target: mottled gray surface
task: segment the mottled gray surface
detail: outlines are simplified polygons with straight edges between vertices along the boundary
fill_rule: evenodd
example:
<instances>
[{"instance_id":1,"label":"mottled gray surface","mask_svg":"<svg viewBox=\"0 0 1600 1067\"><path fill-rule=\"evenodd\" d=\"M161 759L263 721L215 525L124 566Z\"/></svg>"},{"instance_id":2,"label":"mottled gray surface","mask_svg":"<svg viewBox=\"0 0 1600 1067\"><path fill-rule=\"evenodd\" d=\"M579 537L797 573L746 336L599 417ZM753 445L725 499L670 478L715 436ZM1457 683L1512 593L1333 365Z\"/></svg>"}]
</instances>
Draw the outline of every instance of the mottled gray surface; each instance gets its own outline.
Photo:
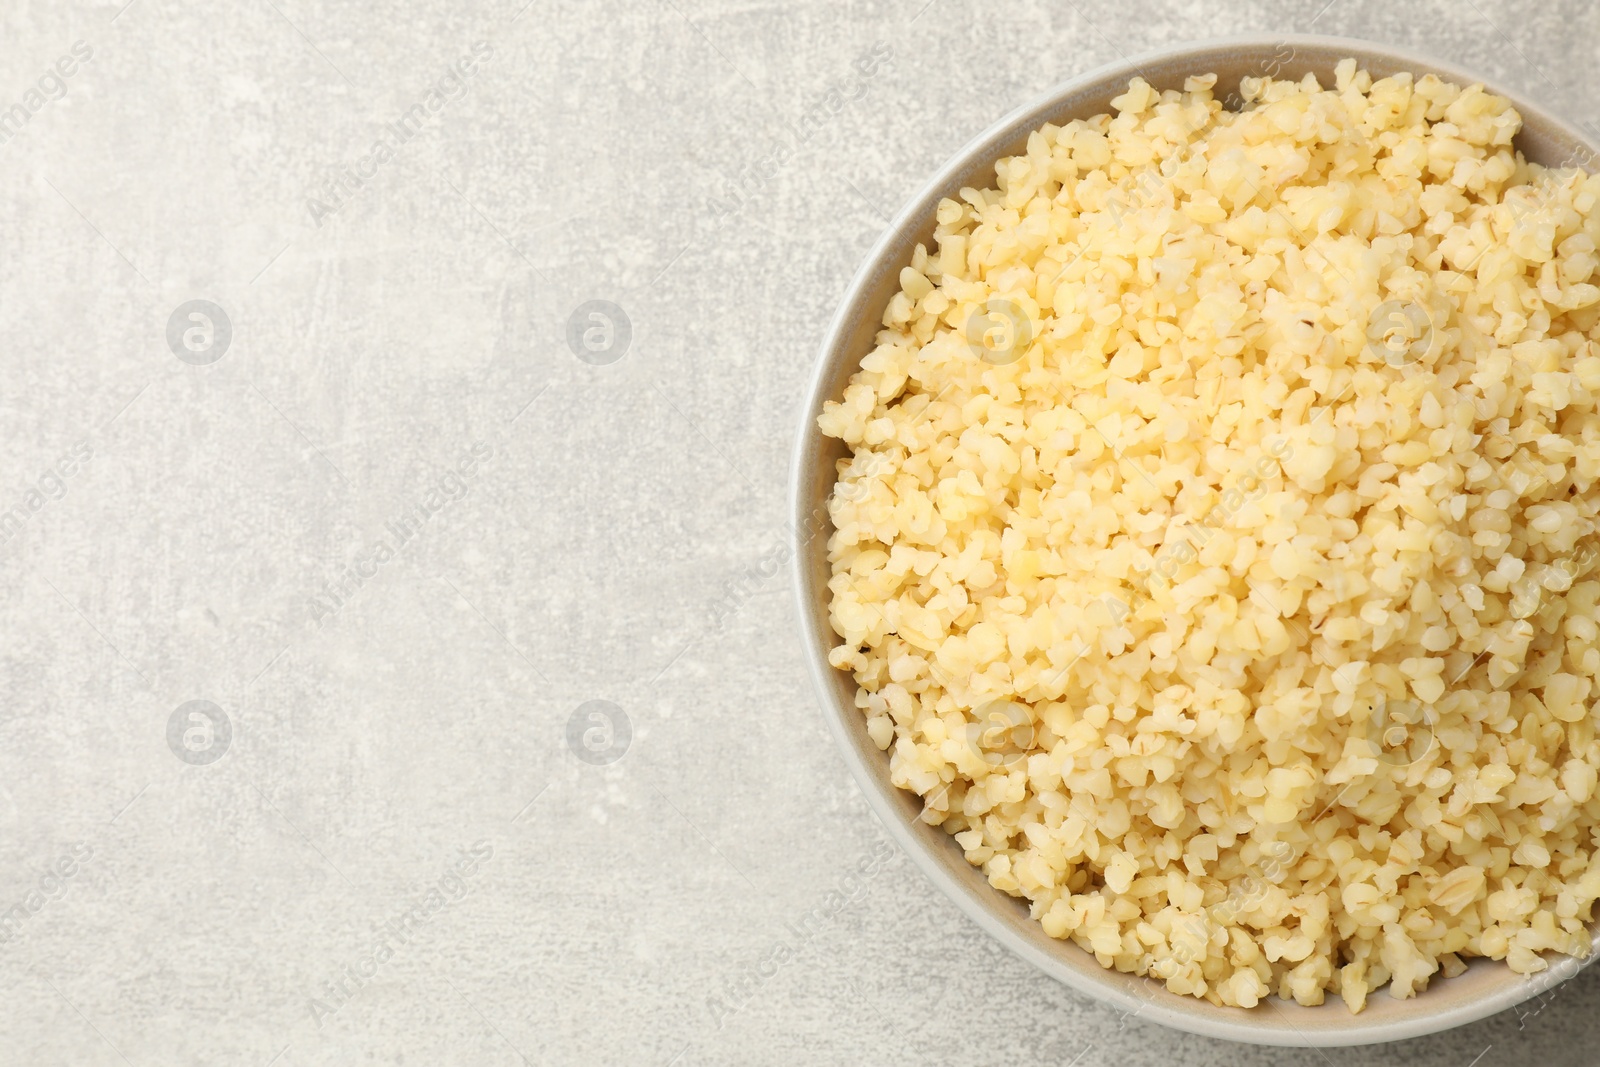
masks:
<instances>
[{"instance_id":1,"label":"mottled gray surface","mask_svg":"<svg viewBox=\"0 0 1600 1067\"><path fill-rule=\"evenodd\" d=\"M825 736L799 651L785 576L758 577L782 539L784 475L795 409L825 317L888 213L971 134L1048 85L1125 54L1227 32L1305 28L1400 43L1480 71L1576 117L1594 107L1600 14L1587 0L1281 3L1036 2L1001 17L973 0L579 3L258 0L24 3L0 11L0 114L19 103L29 120L0 147L0 311L7 329L0 486L0 615L0 1064L802 1064L915 1063L1568 1065L1600 1060L1600 972L1569 982L1541 1010L1402 1045L1321 1053L1244 1048L1165 1031L1072 995L989 943L888 844ZM166 338L173 311L194 298L220 304L233 324L228 350L206 366L179 361ZM579 360L567 342L569 315L588 300L613 301L632 322L628 351L610 364ZM480 42L473 73L376 169L362 158ZM209 742L186 708L168 745L173 711L210 700L232 728ZM619 708L607 763L603 718L571 717L593 699ZM343 165L369 176L338 204L323 192ZM93 55L58 83L55 64L78 42Z\"/></svg>"}]
</instances>

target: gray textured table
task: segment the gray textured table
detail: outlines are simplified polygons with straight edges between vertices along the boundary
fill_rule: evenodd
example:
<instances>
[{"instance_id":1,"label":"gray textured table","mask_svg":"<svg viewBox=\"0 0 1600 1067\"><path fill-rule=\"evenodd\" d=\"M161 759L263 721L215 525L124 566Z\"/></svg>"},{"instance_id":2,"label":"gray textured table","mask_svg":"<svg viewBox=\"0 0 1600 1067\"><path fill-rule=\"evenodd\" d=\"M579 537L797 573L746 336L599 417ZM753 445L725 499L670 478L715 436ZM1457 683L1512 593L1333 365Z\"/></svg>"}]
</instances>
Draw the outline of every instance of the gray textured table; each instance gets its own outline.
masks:
<instances>
[{"instance_id":1,"label":"gray textured table","mask_svg":"<svg viewBox=\"0 0 1600 1067\"><path fill-rule=\"evenodd\" d=\"M1584 0L1247 4L1033 3L1002 20L971 0L832 3L467 4L279 0L26 3L0 12L1 312L8 332L0 410L0 623L0 1064L781 1064L911 1063L1568 1065L1600 1060L1600 978L1590 969L1541 1008L1403 1045L1321 1053L1235 1047L1165 1031L1072 995L990 944L887 843L825 736L798 650L785 575L773 575L794 409L826 314L888 214L971 133L1050 84L1127 53L1231 31L1305 29L1394 41L1473 68L1577 118L1594 106L1600 11Z\"/></svg>"}]
</instances>

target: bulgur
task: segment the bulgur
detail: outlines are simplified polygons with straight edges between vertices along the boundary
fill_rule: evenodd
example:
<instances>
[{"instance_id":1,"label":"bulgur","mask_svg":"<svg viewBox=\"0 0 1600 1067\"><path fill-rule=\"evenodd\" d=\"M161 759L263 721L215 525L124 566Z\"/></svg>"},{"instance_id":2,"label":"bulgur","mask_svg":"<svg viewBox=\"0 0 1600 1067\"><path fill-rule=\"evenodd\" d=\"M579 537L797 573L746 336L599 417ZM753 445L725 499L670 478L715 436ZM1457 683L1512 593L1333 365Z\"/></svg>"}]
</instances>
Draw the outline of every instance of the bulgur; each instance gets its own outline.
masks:
<instances>
[{"instance_id":1,"label":"bulgur","mask_svg":"<svg viewBox=\"0 0 1600 1067\"><path fill-rule=\"evenodd\" d=\"M996 889L1024 898L1051 937L1072 939L1108 967L1162 979L1170 990L1245 1008L1272 994L1312 1006L1334 991L1356 1012L1376 987L1405 998L1480 955L1527 974L1547 967L1544 951L1586 956L1592 903L1600 897L1598 700L1600 576L1600 290L1596 283L1600 178L1525 162L1511 144L1522 120L1506 99L1427 76L1374 79L1344 60L1333 85L1246 78L1239 112L1212 98L1213 76L1162 92L1135 78L1109 114L1033 132L1024 154L998 161L995 185L939 204L934 250L919 246L885 310L876 346L819 426L851 447L830 502L832 665L853 672L869 736L888 754L892 782L924 798L923 819L946 828Z\"/></svg>"}]
</instances>

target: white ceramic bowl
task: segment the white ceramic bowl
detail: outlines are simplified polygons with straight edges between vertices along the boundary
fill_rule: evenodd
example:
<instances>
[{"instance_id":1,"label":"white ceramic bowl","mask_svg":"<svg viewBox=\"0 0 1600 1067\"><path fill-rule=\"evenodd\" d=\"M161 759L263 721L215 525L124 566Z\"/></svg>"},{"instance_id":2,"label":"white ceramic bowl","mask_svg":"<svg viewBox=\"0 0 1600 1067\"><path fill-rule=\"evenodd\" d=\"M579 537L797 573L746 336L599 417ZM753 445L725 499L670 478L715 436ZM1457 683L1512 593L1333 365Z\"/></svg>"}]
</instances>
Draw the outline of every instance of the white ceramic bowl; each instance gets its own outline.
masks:
<instances>
[{"instance_id":1,"label":"white ceramic bowl","mask_svg":"<svg viewBox=\"0 0 1600 1067\"><path fill-rule=\"evenodd\" d=\"M808 659L828 724L869 801L896 841L973 921L1018 955L1072 988L1146 1019L1185 1031L1234 1041L1289 1046L1340 1046L1399 1040L1445 1030L1506 1010L1578 971L1577 962L1556 957L1552 970L1534 978L1516 975L1502 963L1478 959L1456 978L1438 977L1417 997L1399 1001L1377 990L1359 1015L1351 1015L1337 996L1314 1009L1271 998L1254 1009L1229 1008L1170 993L1159 983L1105 969L1076 944L1049 938L1020 901L994 890L945 831L919 821L920 799L889 784L888 759L867 737L864 719L853 706L854 681L828 665L826 652L839 641L828 622L827 501L845 445L820 434L815 423L824 401L840 399L848 379L871 348L883 311L917 242L933 247L934 211L939 200L967 185L990 187L996 159L1023 151L1028 134L1042 125L1105 113L1133 75L1140 75L1158 89L1180 88L1186 75L1217 73L1216 95L1222 99L1245 76L1300 77L1310 70L1327 86L1337 61L1351 55L1376 77L1408 70L1467 85L1484 79L1430 59L1370 42L1335 37L1258 35L1220 39L1143 55L1075 78L1007 115L966 145L897 215L874 246L844 295L825 338L801 419L791 477L794 578ZM1516 146L1530 159L1551 165L1594 158L1595 149L1575 129L1504 88L1486 84L1487 89L1512 100L1526 122Z\"/></svg>"}]
</instances>

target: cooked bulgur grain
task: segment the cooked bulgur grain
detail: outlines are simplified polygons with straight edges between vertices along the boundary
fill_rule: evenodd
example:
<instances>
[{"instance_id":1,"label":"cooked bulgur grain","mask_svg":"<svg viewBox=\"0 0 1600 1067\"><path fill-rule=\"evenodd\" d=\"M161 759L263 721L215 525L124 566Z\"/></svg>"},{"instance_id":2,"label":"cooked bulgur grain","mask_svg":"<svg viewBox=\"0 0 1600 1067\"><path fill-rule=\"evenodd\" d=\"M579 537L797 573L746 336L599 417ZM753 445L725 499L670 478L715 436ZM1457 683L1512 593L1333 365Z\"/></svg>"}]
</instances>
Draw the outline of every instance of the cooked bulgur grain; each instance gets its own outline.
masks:
<instances>
[{"instance_id":1,"label":"cooked bulgur grain","mask_svg":"<svg viewBox=\"0 0 1600 1067\"><path fill-rule=\"evenodd\" d=\"M1379 985L1404 998L1476 955L1505 960L1518 973L1544 969L1543 951L1587 955L1591 906L1600 894L1597 702L1600 698L1600 490L1600 288L1596 287L1600 178L1526 163L1511 145L1522 120L1505 99L1426 76L1373 79L1345 60L1334 84L1246 79L1243 111L1224 110L1206 76L1164 93L1135 78L1110 114L1035 131L1024 154L998 161L995 189L966 189L937 208L936 251L919 246L884 314L877 345L819 426L853 448L831 501L833 665L853 672L869 736L888 753L893 783L924 797L924 819L947 829L998 890L1025 898L1049 935L1074 940L1106 966L1163 979L1170 990L1246 1007L1271 994L1315 1005L1333 990L1355 1011Z\"/></svg>"}]
</instances>

